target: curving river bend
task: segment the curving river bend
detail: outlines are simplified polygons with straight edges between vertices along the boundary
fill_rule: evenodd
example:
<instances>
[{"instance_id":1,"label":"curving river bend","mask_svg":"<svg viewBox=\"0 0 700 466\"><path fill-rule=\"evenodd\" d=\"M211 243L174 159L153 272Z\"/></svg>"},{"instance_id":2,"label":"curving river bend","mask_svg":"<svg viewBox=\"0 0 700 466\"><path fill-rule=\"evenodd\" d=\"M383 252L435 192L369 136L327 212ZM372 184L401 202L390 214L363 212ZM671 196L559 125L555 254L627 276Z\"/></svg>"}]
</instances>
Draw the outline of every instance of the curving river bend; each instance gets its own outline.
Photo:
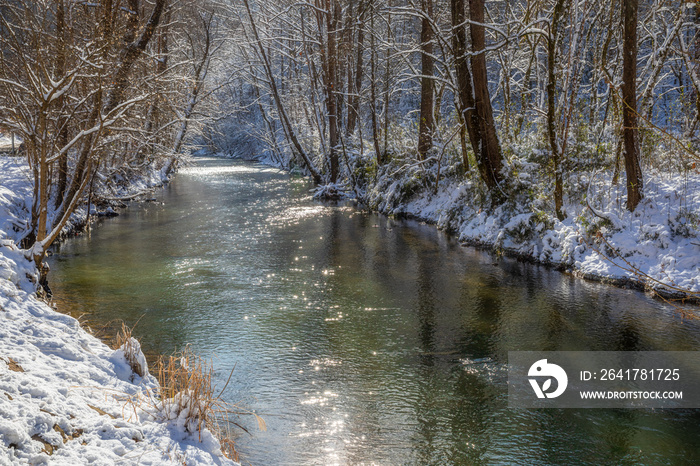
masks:
<instances>
[{"instance_id":1,"label":"curving river bend","mask_svg":"<svg viewBox=\"0 0 700 466\"><path fill-rule=\"evenodd\" d=\"M52 284L61 310L87 315L94 326L122 318L142 340L145 351L168 354L189 342L197 353L215 361L217 385L222 387L235 364L233 380L223 397L263 415L269 431L258 432L252 419L241 419L253 435L243 434L236 442L244 462L257 465L302 464L693 464L700 462L700 412L691 410L508 410L505 366L509 350L700 350L700 325L680 319L672 310L640 293L578 280L557 272L466 248L433 227L311 201L308 181L263 166L225 159L201 158L193 166L182 169L172 183L156 193L159 203L134 204L118 217L95 224L92 234L65 241L56 248L50 262Z\"/></svg>"}]
</instances>

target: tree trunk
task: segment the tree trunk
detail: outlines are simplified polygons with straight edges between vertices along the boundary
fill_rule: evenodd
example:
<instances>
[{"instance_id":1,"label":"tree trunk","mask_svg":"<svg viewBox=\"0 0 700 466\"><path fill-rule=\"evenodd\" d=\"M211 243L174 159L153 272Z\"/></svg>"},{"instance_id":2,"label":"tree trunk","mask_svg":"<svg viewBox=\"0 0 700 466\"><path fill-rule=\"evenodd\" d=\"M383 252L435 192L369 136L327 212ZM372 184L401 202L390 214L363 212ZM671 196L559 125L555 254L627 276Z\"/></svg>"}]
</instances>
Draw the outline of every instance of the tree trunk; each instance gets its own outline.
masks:
<instances>
[{"instance_id":1,"label":"tree trunk","mask_svg":"<svg viewBox=\"0 0 700 466\"><path fill-rule=\"evenodd\" d=\"M556 60L556 52L559 21L563 12L564 0L558 0L555 5L547 43L548 53L548 72L547 95L548 108L547 109L547 128L552 161L554 166L555 184L554 190L555 212L557 217L560 221L564 220L565 216L563 212L563 181L561 161L563 156L562 149L557 137L557 132L558 126L556 122L556 87L557 87L555 70Z\"/></svg>"},{"instance_id":2,"label":"tree trunk","mask_svg":"<svg viewBox=\"0 0 700 466\"><path fill-rule=\"evenodd\" d=\"M276 83L265 49L259 36L249 4L249 0L243 0L246 8L254 38L257 44L269 82L270 89L272 93L286 134L296 151L302 158L313 179L317 183L321 183L321 177L299 142L290 123L286 112L282 104L276 84Z\"/></svg>"},{"instance_id":3,"label":"tree trunk","mask_svg":"<svg viewBox=\"0 0 700 466\"><path fill-rule=\"evenodd\" d=\"M694 54L695 70L691 69L687 70L691 73L694 72L700 74L700 33L696 33L696 37L694 45ZM700 123L700 86L695 85L695 93L696 115L694 125ZM700 27L700 8L696 8L695 23L695 28L697 32Z\"/></svg>"},{"instance_id":4,"label":"tree trunk","mask_svg":"<svg viewBox=\"0 0 700 466\"><path fill-rule=\"evenodd\" d=\"M65 19L65 9L64 0L58 0L56 8L56 29L57 45L56 64L54 76L56 81L62 79L66 72L66 57L67 35ZM58 178L56 186L56 193L54 205L54 209L58 209L63 202L63 198L67 185L68 163L68 154L65 153L58 157L57 166ZM58 142L59 147L65 147L68 143L68 127L66 118L60 118L58 122L59 139ZM64 96L60 96L57 105L58 108L62 108L64 104Z\"/></svg>"},{"instance_id":5,"label":"tree trunk","mask_svg":"<svg viewBox=\"0 0 700 466\"><path fill-rule=\"evenodd\" d=\"M434 81L433 77L434 69L433 46L433 31L430 23L430 19L433 15L433 0L422 0L422 5L423 17L421 23L421 50L422 54L421 67L421 92L420 115L418 150L418 155L421 160L425 159L427 152L432 148L432 139L435 126L433 107L434 107Z\"/></svg>"},{"instance_id":6,"label":"tree trunk","mask_svg":"<svg viewBox=\"0 0 700 466\"><path fill-rule=\"evenodd\" d=\"M464 0L451 0L452 44L455 57L455 66L457 85L459 121L465 125L474 154L478 152L480 144L480 135L478 131L478 122L476 118L472 85L472 78L467 57L467 39L465 25L465 5ZM462 155L465 171L469 169L469 161L463 129L460 135L460 140L462 147Z\"/></svg>"},{"instance_id":7,"label":"tree trunk","mask_svg":"<svg viewBox=\"0 0 700 466\"><path fill-rule=\"evenodd\" d=\"M377 99L376 84L376 67L377 57L375 39L374 20L375 12L374 10L375 6L373 2L370 20L370 30L371 28L370 40L370 108L372 128L372 135L376 158L378 166L384 164L384 158L380 149L379 141L376 100Z\"/></svg>"},{"instance_id":8,"label":"tree trunk","mask_svg":"<svg viewBox=\"0 0 700 466\"><path fill-rule=\"evenodd\" d=\"M390 118L390 87L392 75L392 70L390 57L391 55L390 47L385 47L385 69L383 95L383 109L384 113L383 126L383 146L382 157L386 163L388 156L388 141ZM386 20L387 24L387 35L386 39L388 44L392 40L391 17L391 13L388 11ZM391 9L391 0L387 0L387 7Z\"/></svg>"},{"instance_id":9,"label":"tree trunk","mask_svg":"<svg viewBox=\"0 0 700 466\"><path fill-rule=\"evenodd\" d=\"M121 103L124 92L128 85L129 72L136 61L143 52L150 41L160 21L161 15L168 0L156 0L151 15L139 37L128 43L124 51L122 59L112 79L113 86L107 99L103 113L107 114L113 110Z\"/></svg>"},{"instance_id":10,"label":"tree trunk","mask_svg":"<svg viewBox=\"0 0 700 466\"><path fill-rule=\"evenodd\" d=\"M353 134L356 126L356 122L359 117L360 94L362 85L363 75L363 63L364 25L363 21L364 15L364 1L361 0L358 9L358 20L357 41L356 45L357 49L354 78L354 82L351 91L348 108L347 134Z\"/></svg>"},{"instance_id":11,"label":"tree trunk","mask_svg":"<svg viewBox=\"0 0 700 466\"><path fill-rule=\"evenodd\" d=\"M337 73L338 60L336 39L338 23L338 9L337 0L326 0L327 55L326 84L326 101L328 114L329 134L330 182L334 183L337 181L339 168L338 149L339 140L338 137L338 104L336 92L338 78Z\"/></svg>"},{"instance_id":12,"label":"tree trunk","mask_svg":"<svg viewBox=\"0 0 700 466\"><path fill-rule=\"evenodd\" d=\"M484 13L485 5L483 0L469 0L471 25L470 29L473 53L471 59L473 79L474 99L479 131L481 135L480 146L476 152L481 174L487 186L492 190L498 186L503 179L501 172L502 168L502 156L495 126L488 88L487 70L485 56L485 42Z\"/></svg>"},{"instance_id":13,"label":"tree trunk","mask_svg":"<svg viewBox=\"0 0 700 466\"><path fill-rule=\"evenodd\" d=\"M636 91L637 33L638 0L622 0L622 13L624 28L623 53L623 82L622 86L623 108L623 132L625 165L627 180L627 207L629 211L633 212L643 197L643 178L639 156Z\"/></svg>"}]
</instances>

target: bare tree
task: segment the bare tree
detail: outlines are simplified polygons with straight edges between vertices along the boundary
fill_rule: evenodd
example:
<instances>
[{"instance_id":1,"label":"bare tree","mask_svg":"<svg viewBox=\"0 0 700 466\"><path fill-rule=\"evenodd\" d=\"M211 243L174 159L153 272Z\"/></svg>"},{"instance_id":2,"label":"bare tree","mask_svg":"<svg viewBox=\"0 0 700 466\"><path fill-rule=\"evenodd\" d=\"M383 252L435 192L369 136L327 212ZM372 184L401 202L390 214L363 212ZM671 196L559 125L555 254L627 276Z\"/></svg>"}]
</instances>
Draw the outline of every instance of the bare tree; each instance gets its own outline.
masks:
<instances>
[{"instance_id":1,"label":"bare tree","mask_svg":"<svg viewBox=\"0 0 700 466\"><path fill-rule=\"evenodd\" d=\"M556 51L558 43L558 39L560 23L563 13L565 0L557 0L554 6L547 43L547 74L548 78L547 87L547 129L552 161L554 166L555 185L554 190L555 212L559 220L564 220L565 216L563 212L563 181L562 168L563 148L559 141L557 133L558 127L556 122L557 114L556 98L557 94L556 65Z\"/></svg>"},{"instance_id":2,"label":"bare tree","mask_svg":"<svg viewBox=\"0 0 700 466\"><path fill-rule=\"evenodd\" d=\"M459 120L464 127L460 130L460 139L462 150L462 159L465 170L469 168L469 163L465 137L464 138L465 128L468 134L471 146L476 154L480 146L480 134L476 117L471 72L469 67L467 39L465 25L466 21L464 0L451 0L452 45L455 58L455 64Z\"/></svg>"},{"instance_id":3,"label":"bare tree","mask_svg":"<svg viewBox=\"0 0 700 466\"><path fill-rule=\"evenodd\" d=\"M485 0L469 0L470 12L470 29L473 52L471 59L474 94L474 105L480 136L479 142L480 146L475 151L481 175L487 186L493 190L498 187L503 180L502 169L502 156L493 116L493 112L488 87L488 80L485 53L486 55L485 29L484 25L485 17Z\"/></svg>"},{"instance_id":4,"label":"bare tree","mask_svg":"<svg viewBox=\"0 0 700 466\"><path fill-rule=\"evenodd\" d=\"M378 121L377 110L377 75L376 71L377 65L377 56L375 30L375 6L376 0L372 0L372 4L370 16L370 105L371 121L372 137L377 164L380 165L385 162L384 152L380 150Z\"/></svg>"},{"instance_id":5,"label":"bare tree","mask_svg":"<svg viewBox=\"0 0 700 466\"><path fill-rule=\"evenodd\" d=\"M356 53L354 79L349 81L351 85L348 90L350 96L348 106L347 129L347 133L351 134L355 132L356 124L360 114L360 96L364 73L364 28L365 30L364 22L366 13L365 0L360 0L358 7L356 25L357 36L356 45Z\"/></svg>"},{"instance_id":6,"label":"bare tree","mask_svg":"<svg viewBox=\"0 0 700 466\"><path fill-rule=\"evenodd\" d=\"M268 56L257 29L248 0L244 0L244 3L253 35L267 75L269 85L285 130L285 133L304 162L306 167L311 174L314 180L318 183L322 183L322 178L309 157L302 147L290 122L286 111L282 103L279 91L277 87L275 76L272 70Z\"/></svg>"},{"instance_id":7,"label":"bare tree","mask_svg":"<svg viewBox=\"0 0 700 466\"><path fill-rule=\"evenodd\" d=\"M81 201L84 192L101 161L98 157L120 123L124 122L128 112L147 97L138 93L124 99L134 64L146 48L158 25L166 0L156 1L147 20L139 32L139 15L131 8L127 20L118 23L116 16L120 4L105 0L101 5L43 1L8 1L0 2L3 13L0 18L2 64L0 68L0 121L21 135L25 141L27 157L34 180L34 194L29 227L25 232L26 255L42 271L41 282L45 281L44 257L47 250L56 239ZM123 31L124 45L114 54L115 36ZM136 0L130 0L130 6L140 11Z\"/></svg>"},{"instance_id":8,"label":"bare tree","mask_svg":"<svg viewBox=\"0 0 700 466\"><path fill-rule=\"evenodd\" d=\"M622 87L623 109L623 129L625 164L627 179L627 209L633 212L643 197L643 177L640 163L636 93L637 63L637 22L638 4L637 0L621 0L624 32L623 51L623 82Z\"/></svg>"},{"instance_id":9,"label":"bare tree","mask_svg":"<svg viewBox=\"0 0 700 466\"><path fill-rule=\"evenodd\" d=\"M422 15L421 22L421 33L420 37L421 41L421 90L419 132L418 147L418 155L421 160L425 158L427 153L432 147L433 134L435 130L434 109L434 100L435 96L433 75L434 71L433 42L434 36L431 22L433 15L433 0L421 0Z\"/></svg>"},{"instance_id":10,"label":"bare tree","mask_svg":"<svg viewBox=\"0 0 700 466\"><path fill-rule=\"evenodd\" d=\"M329 147L330 182L335 183L338 177L339 165L338 152L339 138L338 115L339 111L338 106L338 58L337 39L339 24L339 9L338 0L324 0L324 11L317 10L317 17L321 31L325 25L325 40L321 48L321 54L324 72L326 100L326 107L328 118Z\"/></svg>"}]
</instances>

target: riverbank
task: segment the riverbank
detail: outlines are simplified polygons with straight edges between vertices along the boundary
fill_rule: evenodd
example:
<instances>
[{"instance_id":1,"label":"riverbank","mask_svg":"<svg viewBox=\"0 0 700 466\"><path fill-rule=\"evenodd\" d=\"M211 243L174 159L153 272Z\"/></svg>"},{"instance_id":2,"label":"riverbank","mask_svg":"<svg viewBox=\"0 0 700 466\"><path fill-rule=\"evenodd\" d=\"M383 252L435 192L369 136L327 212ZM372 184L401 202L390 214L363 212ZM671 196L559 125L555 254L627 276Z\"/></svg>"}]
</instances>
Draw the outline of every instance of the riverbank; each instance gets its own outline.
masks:
<instances>
[{"instance_id":1,"label":"riverbank","mask_svg":"<svg viewBox=\"0 0 700 466\"><path fill-rule=\"evenodd\" d=\"M220 442L206 429L200 435L189 433L186 424L177 418L166 420L154 409L149 394L158 386L155 378L147 373L141 376L134 373L121 350L113 350L83 329L76 319L58 312L36 298L34 282L38 271L23 256L16 244L26 226L26 215L31 204L31 181L29 169L23 159L0 157L0 446L0 464L79 464L87 462L98 464L132 463L145 464L236 464L222 456ZM166 181L167 168L163 167L142 177L111 197L126 197L129 193L144 192ZM72 218L74 226L85 220L86 208Z\"/></svg>"},{"instance_id":2,"label":"riverbank","mask_svg":"<svg viewBox=\"0 0 700 466\"><path fill-rule=\"evenodd\" d=\"M406 185L412 182L404 177L398 179L382 176L367 190L366 201L373 209L388 215L405 215L431 223L456 235L461 242L554 267L585 279L654 292L666 298L698 302L700 295L700 241L698 237L698 226L700 202L700 175L691 177L652 171L646 179L645 197L633 214L624 205L624 184L613 185L610 174L588 177L577 180L579 195L564 206L567 217L561 221L541 202L521 193L529 190L536 175L521 166L515 197L491 210L478 200L484 197L470 180L449 179L443 181L437 192L419 186L406 196Z\"/></svg>"}]
</instances>

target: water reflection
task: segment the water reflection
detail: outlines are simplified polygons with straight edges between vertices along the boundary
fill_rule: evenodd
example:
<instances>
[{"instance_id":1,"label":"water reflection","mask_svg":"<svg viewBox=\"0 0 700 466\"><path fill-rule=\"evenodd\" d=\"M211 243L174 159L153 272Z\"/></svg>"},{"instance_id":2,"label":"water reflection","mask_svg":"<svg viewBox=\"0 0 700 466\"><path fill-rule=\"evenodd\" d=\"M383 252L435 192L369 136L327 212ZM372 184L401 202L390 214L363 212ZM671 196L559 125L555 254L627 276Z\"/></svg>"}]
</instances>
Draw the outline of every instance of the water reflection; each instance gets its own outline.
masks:
<instances>
[{"instance_id":1,"label":"water reflection","mask_svg":"<svg viewBox=\"0 0 700 466\"><path fill-rule=\"evenodd\" d=\"M279 172L240 162L206 159L185 170L157 198L165 203L134 206L119 217L99 224L90 238L76 238L61 245L51 263L58 298L68 307L101 323L118 317L138 326L135 331L148 351L168 353L188 343L218 366L217 381L222 385L235 364L235 384L226 395L229 400L252 407L265 417L270 431L241 437L237 443L246 460L254 464L597 464L684 463L700 457L695 440L700 431L697 412L562 410L507 410L505 364L508 350L697 350L700 346L700 330L695 322L683 322L671 310L641 294L578 280L560 273L462 247L432 227L359 212L348 206L321 205L310 200L308 183Z\"/></svg>"}]
</instances>

